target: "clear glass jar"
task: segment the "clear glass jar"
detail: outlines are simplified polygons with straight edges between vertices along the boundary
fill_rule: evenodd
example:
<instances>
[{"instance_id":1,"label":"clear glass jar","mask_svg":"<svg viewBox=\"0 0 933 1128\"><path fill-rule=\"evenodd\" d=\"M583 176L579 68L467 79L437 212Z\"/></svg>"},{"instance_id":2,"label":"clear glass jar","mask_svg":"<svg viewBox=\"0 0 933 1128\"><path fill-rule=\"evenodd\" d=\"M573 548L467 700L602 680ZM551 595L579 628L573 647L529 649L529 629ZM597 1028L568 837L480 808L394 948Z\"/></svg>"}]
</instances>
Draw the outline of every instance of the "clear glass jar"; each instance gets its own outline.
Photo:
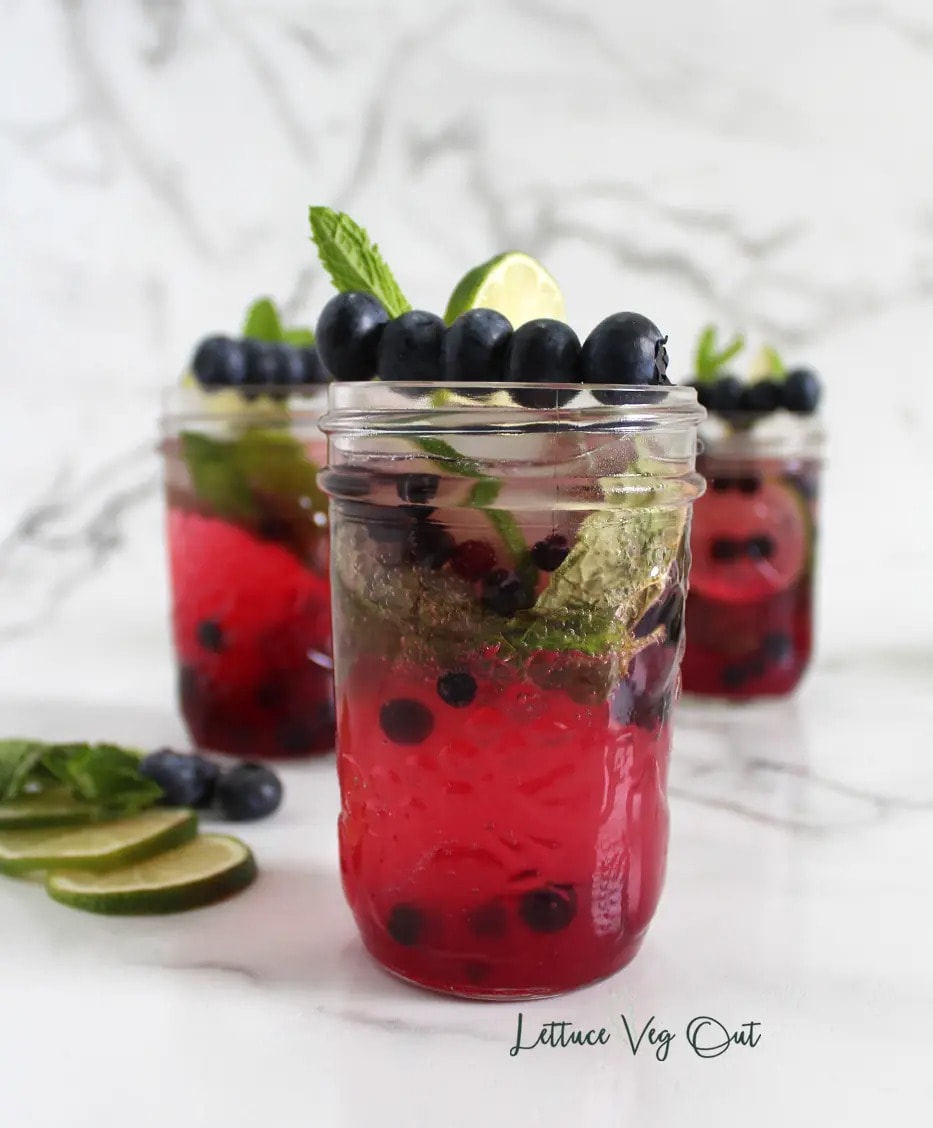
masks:
<instances>
[{"instance_id":1,"label":"clear glass jar","mask_svg":"<svg viewBox=\"0 0 933 1128\"><path fill-rule=\"evenodd\" d=\"M480 384L456 391L440 386L334 384L322 429L328 434L328 466L320 481L331 498L332 578L341 809L339 837L343 886L368 951L390 972L425 987L479 999L529 998L560 993L612 974L634 957L655 910L663 881L668 835L666 792L672 705L678 695L691 504L703 489L695 469L696 427L704 413L690 388L598 388L607 406L585 389L565 406L523 408ZM570 390L538 387L532 398L540 405Z\"/></svg>"},{"instance_id":2,"label":"clear glass jar","mask_svg":"<svg viewBox=\"0 0 933 1128\"><path fill-rule=\"evenodd\" d=\"M195 746L241 756L279 758L306 756L334 748L334 718L330 615L328 502L316 482L326 445L318 426L327 392L245 400L232 390L205 394L194 388L176 388L166 394L161 422L174 648L177 656L179 705Z\"/></svg>"},{"instance_id":3,"label":"clear glass jar","mask_svg":"<svg viewBox=\"0 0 933 1128\"><path fill-rule=\"evenodd\" d=\"M823 434L819 418L777 412L739 427L712 416L700 431L702 452L697 466L707 481L707 492L695 508L691 539L693 561L687 609L688 639L683 665L684 689L687 693L738 700L786 695L796 687L810 662L813 634L813 600L818 528L818 494L822 466Z\"/></svg>"}]
</instances>

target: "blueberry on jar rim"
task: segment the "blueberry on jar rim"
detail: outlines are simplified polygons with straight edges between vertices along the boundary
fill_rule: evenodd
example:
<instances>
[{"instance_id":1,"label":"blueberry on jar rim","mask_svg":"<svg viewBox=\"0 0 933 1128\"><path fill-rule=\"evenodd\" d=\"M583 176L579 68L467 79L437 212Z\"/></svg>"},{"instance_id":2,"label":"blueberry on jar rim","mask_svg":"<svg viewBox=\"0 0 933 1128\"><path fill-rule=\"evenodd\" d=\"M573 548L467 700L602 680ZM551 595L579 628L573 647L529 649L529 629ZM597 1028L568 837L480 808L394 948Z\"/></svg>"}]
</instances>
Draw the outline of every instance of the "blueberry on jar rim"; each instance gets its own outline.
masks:
<instances>
[{"instance_id":1,"label":"blueberry on jar rim","mask_svg":"<svg viewBox=\"0 0 933 1128\"><path fill-rule=\"evenodd\" d=\"M508 354L508 380L512 383L534 383L535 387L509 389L512 399L524 407L538 409L565 406L578 394L572 389L552 387L553 385L578 383L581 348L577 335L569 325L552 319L536 319L524 324L514 332Z\"/></svg>"},{"instance_id":2,"label":"blueberry on jar rim","mask_svg":"<svg viewBox=\"0 0 933 1128\"><path fill-rule=\"evenodd\" d=\"M597 325L583 344L581 358L581 374L584 383L593 385L664 386L670 384L667 376L668 356L666 347L667 339L653 322L639 313L625 312L611 315ZM593 391L595 398L603 404L617 404L625 401L625 394L609 389Z\"/></svg>"},{"instance_id":3,"label":"blueberry on jar rim","mask_svg":"<svg viewBox=\"0 0 933 1128\"><path fill-rule=\"evenodd\" d=\"M345 292L337 294L326 303L318 320L315 337L319 355L324 367L335 379L343 381L363 381L371 379L376 373L381 339L389 319L384 306L372 294L361 292Z\"/></svg>"},{"instance_id":4,"label":"blueberry on jar rim","mask_svg":"<svg viewBox=\"0 0 933 1128\"><path fill-rule=\"evenodd\" d=\"M498 384L505 381L513 330L511 324L502 314L490 309L472 309L460 315L447 330L443 351L444 380L451 385L468 385L476 382ZM468 394L469 388L460 390Z\"/></svg>"},{"instance_id":5,"label":"blueberry on jar rim","mask_svg":"<svg viewBox=\"0 0 933 1128\"><path fill-rule=\"evenodd\" d=\"M196 350L192 362L192 372L199 385L206 390L211 391L224 388L241 387L246 384L249 371L249 354L244 342L224 336L213 336L202 341Z\"/></svg>"},{"instance_id":6,"label":"blueberry on jar rim","mask_svg":"<svg viewBox=\"0 0 933 1128\"><path fill-rule=\"evenodd\" d=\"M433 383L441 380L445 326L443 320L435 314L413 309L388 322L383 329L378 350L378 375L383 381L392 382Z\"/></svg>"}]
</instances>

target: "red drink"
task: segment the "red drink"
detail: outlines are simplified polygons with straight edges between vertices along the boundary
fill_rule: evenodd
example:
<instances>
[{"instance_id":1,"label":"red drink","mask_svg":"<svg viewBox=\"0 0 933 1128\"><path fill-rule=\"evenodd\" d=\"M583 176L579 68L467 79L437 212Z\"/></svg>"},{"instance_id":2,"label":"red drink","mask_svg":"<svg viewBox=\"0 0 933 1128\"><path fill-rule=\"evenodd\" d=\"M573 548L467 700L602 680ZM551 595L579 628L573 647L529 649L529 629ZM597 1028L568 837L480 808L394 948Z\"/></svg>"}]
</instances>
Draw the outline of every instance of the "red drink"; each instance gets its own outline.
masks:
<instances>
[{"instance_id":1,"label":"red drink","mask_svg":"<svg viewBox=\"0 0 933 1128\"><path fill-rule=\"evenodd\" d=\"M679 692L689 502L700 487L692 468L696 402L687 391L679 437L656 437L644 416L663 418L665 392L627 389L645 431L623 442L632 405L599 415L600 432L573 433L571 427L591 422L586 407L563 410L567 434L509 435L507 463L498 438L490 438L484 459L471 437L452 435L430 461L398 445L406 414L425 422L425 402L403 401L384 419L372 404L366 435L341 430L341 402L352 409L357 390L335 385L336 404L324 427L340 434L340 464L323 475L332 503L335 664L337 691L341 869L344 888L367 949L389 971L428 988L479 998L524 998L557 994L610 975L634 958L655 911L663 884L668 838L667 785L671 708ZM623 495L643 442L667 442L667 499L655 508L622 495L606 504L615 483ZM519 421L525 411L476 406L472 410ZM457 447L471 450L466 477Z\"/></svg>"},{"instance_id":2,"label":"red drink","mask_svg":"<svg viewBox=\"0 0 933 1128\"><path fill-rule=\"evenodd\" d=\"M688 641L683 663L683 681L685 692L740 700L788 694L797 686L810 661L813 633L813 588L816 546L818 462L796 458L740 459L711 454L697 462L707 481L707 492L695 506L691 537L692 565L687 609Z\"/></svg>"},{"instance_id":3,"label":"red drink","mask_svg":"<svg viewBox=\"0 0 933 1128\"><path fill-rule=\"evenodd\" d=\"M252 757L289 758L330 750L335 742L328 570L327 502L314 482L324 443L315 426L316 408L299 409L294 399L290 414L272 406L266 415L254 406L249 415L207 410L167 418L165 447L173 639L178 660L180 706L193 742L200 748Z\"/></svg>"}]
</instances>

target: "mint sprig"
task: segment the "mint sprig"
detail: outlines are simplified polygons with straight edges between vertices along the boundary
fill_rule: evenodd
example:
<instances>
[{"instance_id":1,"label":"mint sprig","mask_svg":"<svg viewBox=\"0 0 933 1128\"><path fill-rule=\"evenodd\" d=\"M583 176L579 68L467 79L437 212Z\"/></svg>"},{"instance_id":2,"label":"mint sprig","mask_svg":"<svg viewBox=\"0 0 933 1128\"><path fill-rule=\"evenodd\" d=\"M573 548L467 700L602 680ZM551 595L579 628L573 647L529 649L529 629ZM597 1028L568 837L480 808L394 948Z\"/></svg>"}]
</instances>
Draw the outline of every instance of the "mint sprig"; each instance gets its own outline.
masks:
<instances>
[{"instance_id":1,"label":"mint sprig","mask_svg":"<svg viewBox=\"0 0 933 1128\"><path fill-rule=\"evenodd\" d=\"M327 513L327 500L317 483L317 467L309 460L301 443L285 432L252 428L233 440L219 440L195 431L182 432L180 436L181 449L196 495L217 517L249 525L260 519L270 508L278 516L289 516L306 525L311 512Z\"/></svg>"},{"instance_id":2,"label":"mint sprig","mask_svg":"<svg viewBox=\"0 0 933 1128\"><path fill-rule=\"evenodd\" d=\"M268 343L285 343L302 347L313 345L315 340L313 332L309 329L299 327L285 328L281 314L270 297L261 297L252 303L243 320L242 337Z\"/></svg>"},{"instance_id":3,"label":"mint sprig","mask_svg":"<svg viewBox=\"0 0 933 1128\"><path fill-rule=\"evenodd\" d=\"M10 802L26 794L56 783L63 787L76 799L94 805L102 815L131 814L154 805L164 795L159 785L141 774L138 768L142 753L112 744L54 743L15 738L0 741L0 803Z\"/></svg>"},{"instance_id":4,"label":"mint sprig","mask_svg":"<svg viewBox=\"0 0 933 1128\"><path fill-rule=\"evenodd\" d=\"M705 328L699 337L694 360L694 375L697 382L706 383L713 381L724 366L737 356L745 348L745 338L741 335L737 335L724 347L720 348L718 344L718 330L711 325Z\"/></svg>"},{"instance_id":5,"label":"mint sprig","mask_svg":"<svg viewBox=\"0 0 933 1128\"><path fill-rule=\"evenodd\" d=\"M314 206L309 209L311 232L321 263L339 292L361 291L370 293L382 303L392 319L411 309L376 244L371 241L366 231L347 214L324 207Z\"/></svg>"}]
</instances>

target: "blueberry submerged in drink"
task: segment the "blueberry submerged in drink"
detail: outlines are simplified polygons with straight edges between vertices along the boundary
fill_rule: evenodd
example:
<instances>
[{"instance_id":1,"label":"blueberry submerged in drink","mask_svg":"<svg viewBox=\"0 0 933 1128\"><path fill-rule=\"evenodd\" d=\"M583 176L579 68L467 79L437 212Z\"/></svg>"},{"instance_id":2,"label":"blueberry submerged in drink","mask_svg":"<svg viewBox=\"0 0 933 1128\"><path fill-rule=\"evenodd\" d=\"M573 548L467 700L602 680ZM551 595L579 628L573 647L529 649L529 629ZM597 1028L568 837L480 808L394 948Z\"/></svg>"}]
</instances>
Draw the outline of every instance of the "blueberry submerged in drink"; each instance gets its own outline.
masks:
<instances>
[{"instance_id":1,"label":"blueberry submerged in drink","mask_svg":"<svg viewBox=\"0 0 933 1128\"><path fill-rule=\"evenodd\" d=\"M477 998L527 998L557 994L610 975L634 958L655 911L663 884L668 840L667 781L673 705L679 693L690 508L704 486L695 471L696 428L703 415L693 391L668 385L663 338L649 319L624 315L625 333L602 335L588 384L574 333L556 330L563 305L552 279L527 256L501 256L468 275L457 289L441 353L442 379L424 383L422 353L401 331L382 334L400 356L418 356L409 381L395 356L385 381L377 348L371 379L334 382L322 428L328 435L328 464L319 481L331 499L331 549L342 881L363 940L376 961L406 980L435 990ZM383 263L374 283L391 323L406 312ZM524 326L518 360L510 365L500 323L506 316L510 333ZM463 346L481 323L496 327L495 347ZM341 347L359 357L358 342L333 343L332 365L342 366ZM495 303L495 317L476 318L477 303ZM323 326L341 322L332 308Z\"/></svg>"},{"instance_id":2,"label":"blueberry submerged in drink","mask_svg":"<svg viewBox=\"0 0 933 1128\"><path fill-rule=\"evenodd\" d=\"M740 339L717 353L714 334L707 329L699 344L695 388L710 417L700 430L703 452L696 465L707 481L707 492L695 505L691 537L692 565L686 618L687 646L683 664L684 691L694 694L740 700L788 695L797 686L809 663L813 637L813 594L818 524L818 497L823 437L817 414L821 390L819 378L807 368L786 369L772 349L764 349L752 366L751 378L743 381L721 370L737 356L743 343Z\"/></svg>"}]
</instances>

